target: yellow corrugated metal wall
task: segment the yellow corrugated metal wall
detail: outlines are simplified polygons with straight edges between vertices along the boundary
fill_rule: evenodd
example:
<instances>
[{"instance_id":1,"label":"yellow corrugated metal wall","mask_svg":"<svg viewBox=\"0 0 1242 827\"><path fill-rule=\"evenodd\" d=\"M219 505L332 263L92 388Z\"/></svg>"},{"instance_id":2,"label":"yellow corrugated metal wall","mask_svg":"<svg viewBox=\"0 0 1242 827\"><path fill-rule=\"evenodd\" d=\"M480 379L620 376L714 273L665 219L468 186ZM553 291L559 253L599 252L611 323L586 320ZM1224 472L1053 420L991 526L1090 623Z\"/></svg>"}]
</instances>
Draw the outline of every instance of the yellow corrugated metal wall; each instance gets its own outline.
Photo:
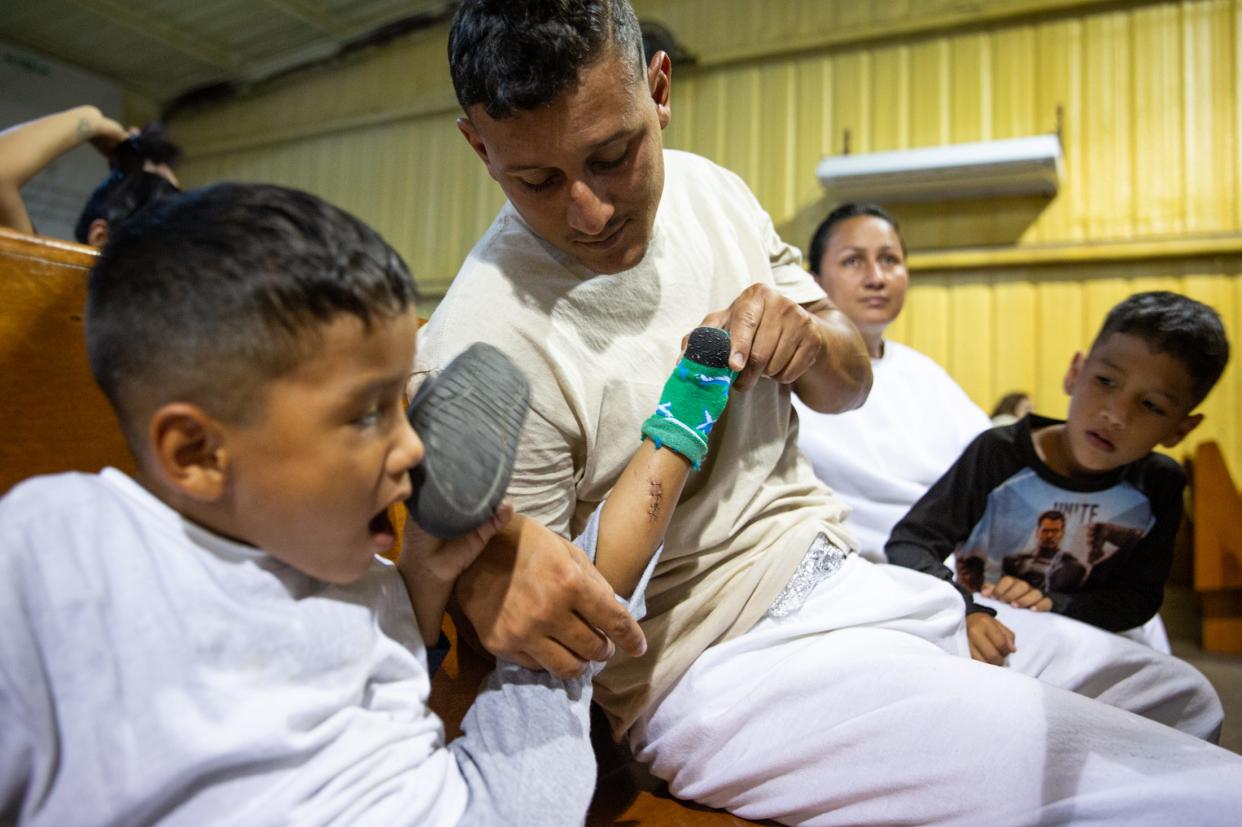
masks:
<instances>
[{"instance_id":1,"label":"yellow corrugated metal wall","mask_svg":"<svg viewBox=\"0 0 1242 827\"><path fill-rule=\"evenodd\" d=\"M1135 290L1166 288L1184 292L1216 306L1236 339L1242 330L1242 0L1119 3L1064 0L900 0L860 3L849 0L636 0L640 16L663 21L698 59L697 67L674 69L673 118L665 142L709 156L745 177L788 239L800 245L830 206L813 174L822 155L840 153L848 129L852 152L865 152L1050 132L1060 110L1067 176L1057 197L894 206L914 250L908 308L889 333L936 358L985 409L1006 390L1029 389L1041 411L1062 416L1066 407L1059 380L1074 349L1086 346L1108 307ZM406 257L420 282L432 292L441 289L502 199L454 127L455 108L444 64L444 32L435 31L315 72L287 78L245 98L180 119L174 124L190 153L183 176L195 184L221 178L276 181L316 191L372 221ZM1219 439L1236 474L1242 471L1242 359L1236 359L1204 407L1208 419L1194 437Z\"/></svg>"}]
</instances>

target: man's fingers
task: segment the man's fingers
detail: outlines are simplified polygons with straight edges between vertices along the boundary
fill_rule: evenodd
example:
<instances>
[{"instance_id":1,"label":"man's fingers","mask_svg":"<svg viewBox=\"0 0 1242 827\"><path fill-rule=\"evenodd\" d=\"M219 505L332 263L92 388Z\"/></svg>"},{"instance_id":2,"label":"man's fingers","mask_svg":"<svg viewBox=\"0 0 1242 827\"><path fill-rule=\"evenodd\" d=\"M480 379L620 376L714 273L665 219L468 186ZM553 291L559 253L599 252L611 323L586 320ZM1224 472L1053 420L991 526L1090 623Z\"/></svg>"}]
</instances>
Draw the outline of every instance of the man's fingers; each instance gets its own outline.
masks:
<instances>
[{"instance_id":1,"label":"man's fingers","mask_svg":"<svg viewBox=\"0 0 1242 827\"><path fill-rule=\"evenodd\" d=\"M598 630L618 647L634 657L641 657L646 651L647 646L645 637L638 623L628 611L615 598L611 589L601 577L607 592L606 598L594 592L583 599L576 610L582 619Z\"/></svg>"},{"instance_id":2,"label":"man's fingers","mask_svg":"<svg viewBox=\"0 0 1242 827\"><path fill-rule=\"evenodd\" d=\"M728 367L745 375L750 367L751 355L754 339L762 321L764 308L762 298L746 291L735 301L730 310L727 330L730 334L732 351ZM749 371L753 377L754 371Z\"/></svg>"},{"instance_id":3,"label":"man's fingers","mask_svg":"<svg viewBox=\"0 0 1242 827\"><path fill-rule=\"evenodd\" d=\"M1050 597L1044 596L1043 599L1030 608L1032 611L1041 612L1046 612L1052 610L1052 602Z\"/></svg>"},{"instance_id":4,"label":"man's fingers","mask_svg":"<svg viewBox=\"0 0 1242 827\"><path fill-rule=\"evenodd\" d=\"M568 679L582 674L587 665L587 661L577 657L558 642L552 639L546 639L534 644L524 653L535 665L527 668L543 669L561 679Z\"/></svg>"},{"instance_id":5,"label":"man's fingers","mask_svg":"<svg viewBox=\"0 0 1242 827\"><path fill-rule=\"evenodd\" d=\"M803 337L788 361L777 375L773 377L777 381L784 384L792 383L802 377L817 362L820 351L820 342L814 337Z\"/></svg>"},{"instance_id":6,"label":"man's fingers","mask_svg":"<svg viewBox=\"0 0 1242 827\"><path fill-rule=\"evenodd\" d=\"M577 658L583 660L605 661L611 657L615 650L613 643L591 624L585 621L578 614L573 614L556 624L549 637L556 641Z\"/></svg>"}]
</instances>

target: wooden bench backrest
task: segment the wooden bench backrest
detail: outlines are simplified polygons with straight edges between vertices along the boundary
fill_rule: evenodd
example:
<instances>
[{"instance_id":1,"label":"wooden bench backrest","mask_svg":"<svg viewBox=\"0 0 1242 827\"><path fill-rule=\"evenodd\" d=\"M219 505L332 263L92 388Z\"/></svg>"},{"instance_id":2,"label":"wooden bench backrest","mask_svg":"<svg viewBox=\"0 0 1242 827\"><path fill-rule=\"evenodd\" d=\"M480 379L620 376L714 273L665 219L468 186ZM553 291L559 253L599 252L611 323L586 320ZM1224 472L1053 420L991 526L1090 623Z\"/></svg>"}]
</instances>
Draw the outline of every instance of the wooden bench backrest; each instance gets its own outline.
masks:
<instances>
[{"instance_id":1,"label":"wooden bench backrest","mask_svg":"<svg viewBox=\"0 0 1242 827\"><path fill-rule=\"evenodd\" d=\"M1218 445L1213 440L1197 445L1192 465L1193 524L1194 528L1194 584L1200 600L1202 644L1205 651L1242 654L1242 520L1242 496L1232 478Z\"/></svg>"},{"instance_id":2,"label":"wooden bench backrest","mask_svg":"<svg viewBox=\"0 0 1242 827\"><path fill-rule=\"evenodd\" d=\"M1242 498L1231 476L1217 442L1208 441L1198 444L1194 457L1192 487L1194 503L1195 588L1200 591L1242 588Z\"/></svg>"},{"instance_id":3,"label":"wooden bench backrest","mask_svg":"<svg viewBox=\"0 0 1242 827\"><path fill-rule=\"evenodd\" d=\"M110 406L95 384L86 360L83 322L87 275L98 254L91 248L72 243L21 234L0 228L0 496L20 480L35 475L69 470L94 471L110 464L131 472L132 461Z\"/></svg>"}]
</instances>

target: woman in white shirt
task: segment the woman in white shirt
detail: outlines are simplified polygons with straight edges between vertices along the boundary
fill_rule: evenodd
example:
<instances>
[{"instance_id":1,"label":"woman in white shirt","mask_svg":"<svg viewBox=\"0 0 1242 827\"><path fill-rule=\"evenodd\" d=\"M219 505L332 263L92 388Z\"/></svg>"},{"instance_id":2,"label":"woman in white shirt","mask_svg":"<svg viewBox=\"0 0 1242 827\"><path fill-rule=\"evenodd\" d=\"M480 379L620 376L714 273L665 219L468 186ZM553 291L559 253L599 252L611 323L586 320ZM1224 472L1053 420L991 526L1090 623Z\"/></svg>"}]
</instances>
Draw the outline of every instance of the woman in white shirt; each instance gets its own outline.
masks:
<instances>
[{"instance_id":1,"label":"woman in white shirt","mask_svg":"<svg viewBox=\"0 0 1242 827\"><path fill-rule=\"evenodd\" d=\"M835 305L850 318L863 336L871 356L874 380L866 405L844 414L820 414L793 399L800 419L799 444L819 476L854 509L845 525L855 534L862 555L883 562L883 547L893 526L958 457L969 442L990 424L987 416L936 362L916 350L884 339L885 329L901 314L908 285L905 244L896 221L878 206L847 203L834 209L814 232L808 254L810 270Z\"/></svg>"}]
</instances>

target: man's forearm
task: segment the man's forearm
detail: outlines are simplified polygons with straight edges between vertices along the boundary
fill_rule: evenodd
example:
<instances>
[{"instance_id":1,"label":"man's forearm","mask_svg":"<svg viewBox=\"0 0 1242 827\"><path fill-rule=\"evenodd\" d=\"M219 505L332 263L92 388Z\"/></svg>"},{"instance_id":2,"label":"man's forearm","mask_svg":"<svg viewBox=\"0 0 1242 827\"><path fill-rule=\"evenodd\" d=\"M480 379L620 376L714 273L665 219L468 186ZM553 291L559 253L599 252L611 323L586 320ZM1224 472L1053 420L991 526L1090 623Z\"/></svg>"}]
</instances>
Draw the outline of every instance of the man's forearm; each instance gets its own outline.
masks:
<instances>
[{"instance_id":1,"label":"man's forearm","mask_svg":"<svg viewBox=\"0 0 1242 827\"><path fill-rule=\"evenodd\" d=\"M862 337L846 316L825 301L806 307L817 319L823 344L820 357L812 367L794 383L794 388L800 399L813 410L823 413L836 413L860 408L866 400L872 384L871 363Z\"/></svg>"}]
</instances>

